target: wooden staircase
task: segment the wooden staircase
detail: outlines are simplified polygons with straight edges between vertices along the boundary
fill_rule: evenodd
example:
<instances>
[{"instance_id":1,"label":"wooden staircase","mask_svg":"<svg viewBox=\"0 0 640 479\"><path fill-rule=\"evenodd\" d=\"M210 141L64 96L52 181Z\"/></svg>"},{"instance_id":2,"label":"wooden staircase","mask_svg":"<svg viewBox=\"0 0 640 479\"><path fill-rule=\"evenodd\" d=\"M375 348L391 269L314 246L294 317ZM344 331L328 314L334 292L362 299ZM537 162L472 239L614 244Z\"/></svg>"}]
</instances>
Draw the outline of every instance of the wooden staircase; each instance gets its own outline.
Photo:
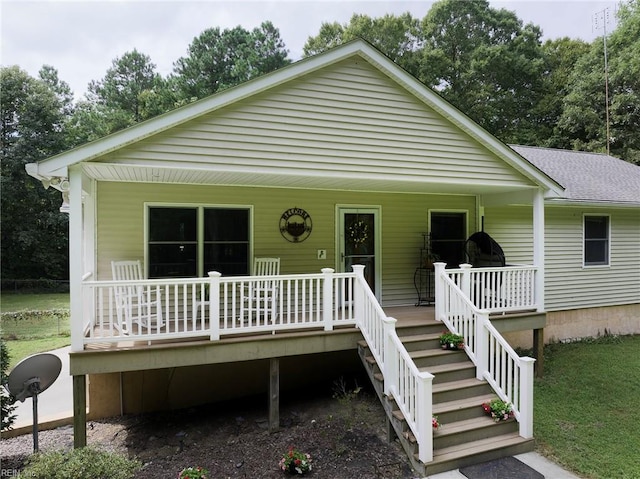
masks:
<instances>
[{"instance_id":1,"label":"wooden staircase","mask_svg":"<svg viewBox=\"0 0 640 479\"><path fill-rule=\"evenodd\" d=\"M475 367L464 351L454 351L442 350L439 343L439 336L446 328L442 323L434 320L423 320L396 326L396 332L418 368L433 374L433 413L442 425L433 435L433 461L425 464L418 460L418 445L395 401L383 393L383 376L365 341L358 342L358 351L364 365L385 410L389 421L389 439L392 439L392 428L410 459L415 471L425 476L504 457L531 451L534 447L533 439L525 439L518 435L519 426L515 419L496 423L484 413L481 404L497 397L487 382L475 379Z\"/></svg>"}]
</instances>

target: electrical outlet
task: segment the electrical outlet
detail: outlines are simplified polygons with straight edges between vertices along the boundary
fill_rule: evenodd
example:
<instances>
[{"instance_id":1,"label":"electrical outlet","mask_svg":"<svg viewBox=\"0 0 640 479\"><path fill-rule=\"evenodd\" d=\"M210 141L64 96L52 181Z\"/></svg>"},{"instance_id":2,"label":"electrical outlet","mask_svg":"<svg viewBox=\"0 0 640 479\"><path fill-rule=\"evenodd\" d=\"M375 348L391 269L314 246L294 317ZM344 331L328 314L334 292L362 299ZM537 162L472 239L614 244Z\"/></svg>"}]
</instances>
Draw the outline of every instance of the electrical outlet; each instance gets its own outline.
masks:
<instances>
[{"instance_id":1,"label":"electrical outlet","mask_svg":"<svg viewBox=\"0 0 640 479\"><path fill-rule=\"evenodd\" d=\"M322 249L318 249L320 250L317 250L317 259L320 260L325 260L327 256L326 250Z\"/></svg>"}]
</instances>

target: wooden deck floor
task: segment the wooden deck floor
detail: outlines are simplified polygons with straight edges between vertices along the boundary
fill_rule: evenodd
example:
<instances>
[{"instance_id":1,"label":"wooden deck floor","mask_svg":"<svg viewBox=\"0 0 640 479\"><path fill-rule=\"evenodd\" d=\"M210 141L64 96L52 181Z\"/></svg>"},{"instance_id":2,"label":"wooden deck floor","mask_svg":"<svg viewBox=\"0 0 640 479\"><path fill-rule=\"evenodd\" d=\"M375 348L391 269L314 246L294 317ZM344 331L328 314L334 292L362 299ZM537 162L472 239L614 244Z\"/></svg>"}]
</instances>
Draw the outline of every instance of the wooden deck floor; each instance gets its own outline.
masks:
<instances>
[{"instance_id":1,"label":"wooden deck floor","mask_svg":"<svg viewBox=\"0 0 640 479\"><path fill-rule=\"evenodd\" d=\"M193 338L185 339L180 338L159 340L149 342L132 340L113 343L92 343L85 345L85 351L90 351L130 349L173 347L179 344L184 345L198 343L211 342L205 333L202 339ZM297 337L323 334L321 335L343 334L354 327L349 326L343 326L331 331L325 331L320 328L314 328L297 330L257 333L249 333L234 335L222 336L218 343L243 341L244 342L257 341L276 336L280 338L289 337L293 338ZM433 306L398 306L394 307L383 308L388 316L397 319L397 327L414 325L434 320L435 316Z\"/></svg>"}]
</instances>

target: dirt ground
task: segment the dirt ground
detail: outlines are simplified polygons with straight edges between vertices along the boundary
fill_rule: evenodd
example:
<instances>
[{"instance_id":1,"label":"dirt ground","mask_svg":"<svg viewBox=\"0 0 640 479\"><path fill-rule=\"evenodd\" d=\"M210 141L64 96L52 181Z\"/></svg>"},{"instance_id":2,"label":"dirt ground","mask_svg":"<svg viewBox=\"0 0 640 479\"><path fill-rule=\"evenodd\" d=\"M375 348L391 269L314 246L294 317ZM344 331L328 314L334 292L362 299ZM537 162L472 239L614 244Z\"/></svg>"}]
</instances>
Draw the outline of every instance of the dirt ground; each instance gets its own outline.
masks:
<instances>
[{"instance_id":1,"label":"dirt ground","mask_svg":"<svg viewBox=\"0 0 640 479\"><path fill-rule=\"evenodd\" d=\"M361 479L408 479L416 477L398 441L387 443L384 412L375 394L369 390L350 388L341 379L325 390L317 391L303 398L289 394L281 398L280 419L281 429L269 434L266 398L222 403L184 410L143 415L112 418L88 423L87 443L104 450L117 451L140 460L145 465L135 479L176 478L181 469L188 466L202 466L210 471L208 479L231 478L278 478L286 475L277 467L282 455L292 446L311 455L313 470L306 476L318 479L356 478ZM0 451L3 469L21 469L25 460L33 450L32 434L0 440ZM40 451L72 448L73 434L71 426L48 431L41 431L39 435Z\"/></svg>"}]
</instances>

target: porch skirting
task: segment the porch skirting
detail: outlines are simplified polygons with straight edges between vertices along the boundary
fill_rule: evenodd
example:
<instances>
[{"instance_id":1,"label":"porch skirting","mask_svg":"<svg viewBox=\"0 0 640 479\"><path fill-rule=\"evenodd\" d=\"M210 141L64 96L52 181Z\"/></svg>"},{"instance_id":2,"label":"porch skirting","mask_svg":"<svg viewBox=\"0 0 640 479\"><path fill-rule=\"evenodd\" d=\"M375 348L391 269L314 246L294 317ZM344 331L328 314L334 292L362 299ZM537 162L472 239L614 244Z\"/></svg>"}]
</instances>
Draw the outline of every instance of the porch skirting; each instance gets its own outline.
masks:
<instances>
[{"instance_id":1,"label":"porch skirting","mask_svg":"<svg viewBox=\"0 0 640 479\"><path fill-rule=\"evenodd\" d=\"M577 339L581 338L602 336L607 334L624 335L635 335L640 334L640 304L612 306L561 311L547 311L547 319L544 331L544 340L545 344ZM533 348L532 337L529 331L505 333L503 335L513 347L528 348Z\"/></svg>"}]
</instances>

